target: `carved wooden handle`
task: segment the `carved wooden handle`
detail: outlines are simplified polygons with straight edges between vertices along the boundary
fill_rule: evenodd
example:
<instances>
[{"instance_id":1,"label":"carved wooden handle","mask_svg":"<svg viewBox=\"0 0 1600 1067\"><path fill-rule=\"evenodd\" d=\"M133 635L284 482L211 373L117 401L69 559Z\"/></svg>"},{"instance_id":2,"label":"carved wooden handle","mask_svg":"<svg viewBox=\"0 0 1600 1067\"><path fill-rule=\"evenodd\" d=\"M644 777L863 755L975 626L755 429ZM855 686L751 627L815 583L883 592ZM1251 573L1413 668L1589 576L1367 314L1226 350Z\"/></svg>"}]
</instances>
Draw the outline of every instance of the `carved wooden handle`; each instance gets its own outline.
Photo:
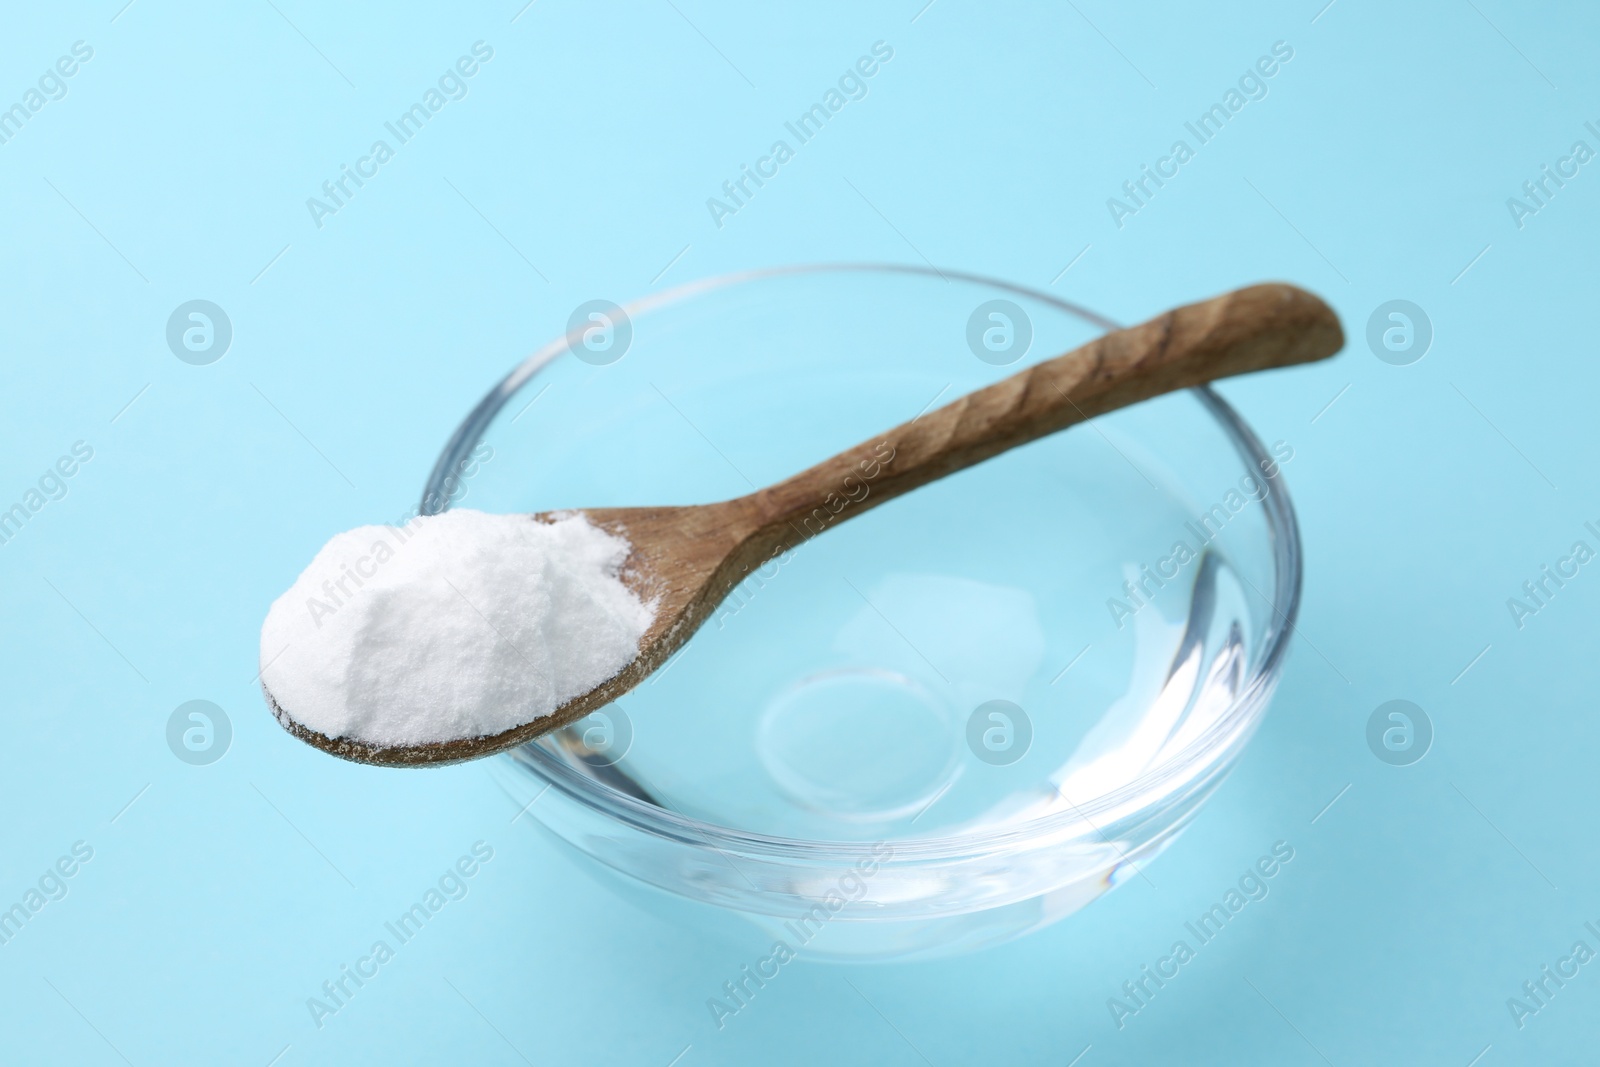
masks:
<instances>
[{"instance_id":1,"label":"carved wooden handle","mask_svg":"<svg viewBox=\"0 0 1600 1067\"><path fill-rule=\"evenodd\" d=\"M1093 417L1159 395L1238 374L1313 361L1331 356L1343 346L1343 333L1336 315L1319 297L1291 285L1263 283L1167 312L1139 326L1111 332L1077 349L1034 366L897 427L745 499L761 534L775 546L813 536L832 524L961 469Z\"/></svg>"}]
</instances>

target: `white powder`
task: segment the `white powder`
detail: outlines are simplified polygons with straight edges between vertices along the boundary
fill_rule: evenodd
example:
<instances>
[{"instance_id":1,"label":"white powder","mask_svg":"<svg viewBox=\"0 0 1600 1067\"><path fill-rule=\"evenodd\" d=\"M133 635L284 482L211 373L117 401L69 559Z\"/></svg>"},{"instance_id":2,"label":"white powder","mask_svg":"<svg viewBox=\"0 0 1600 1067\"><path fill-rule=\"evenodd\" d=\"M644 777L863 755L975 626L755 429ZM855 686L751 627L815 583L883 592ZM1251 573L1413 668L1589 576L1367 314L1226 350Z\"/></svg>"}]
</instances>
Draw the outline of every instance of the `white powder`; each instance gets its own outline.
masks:
<instances>
[{"instance_id":1,"label":"white powder","mask_svg":"<svg viewBox=\"0 0 1600 1067\"><path fill-rule=\"evenodd\" d=\"M576 513L547 524L522 516L454 510L415 520L403 527L365 526L332 537L292 586L269 610L261 640L262 681L287 716L326 736L386 745L416 744L494 734L533 720L614 676L637 656L639 639L654 618L654 605L643 602L617 577L631 547Z\"/></svg>"}]
</instances>

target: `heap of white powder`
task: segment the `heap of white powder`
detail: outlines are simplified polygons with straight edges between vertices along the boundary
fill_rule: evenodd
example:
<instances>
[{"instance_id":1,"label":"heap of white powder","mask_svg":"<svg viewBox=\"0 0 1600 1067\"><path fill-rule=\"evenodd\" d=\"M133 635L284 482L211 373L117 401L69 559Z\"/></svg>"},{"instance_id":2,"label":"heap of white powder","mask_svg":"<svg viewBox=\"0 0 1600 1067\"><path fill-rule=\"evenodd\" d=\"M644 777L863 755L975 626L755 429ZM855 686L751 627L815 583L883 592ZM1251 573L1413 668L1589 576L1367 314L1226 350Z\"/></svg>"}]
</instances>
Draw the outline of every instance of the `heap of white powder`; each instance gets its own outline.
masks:
<instances>
[{"instance_id":1,"label":"heap of white powder","mask_svg":"<svg viewBox=\"0 0 1600 1067\"><path fill-rule=\"evenodd\" d=\"M288 591L273 603L261 632L262 680L285 716L331 738L348 738L380 745L410 745L494 734L549 714L563 703L611 678L637 656L639 640L654 617L654 604L642 602L618 577L631 545L574 513L547 524L522 516L454 510L398 526L363 526L330 539Z\"/></svg>"}]
</instances>

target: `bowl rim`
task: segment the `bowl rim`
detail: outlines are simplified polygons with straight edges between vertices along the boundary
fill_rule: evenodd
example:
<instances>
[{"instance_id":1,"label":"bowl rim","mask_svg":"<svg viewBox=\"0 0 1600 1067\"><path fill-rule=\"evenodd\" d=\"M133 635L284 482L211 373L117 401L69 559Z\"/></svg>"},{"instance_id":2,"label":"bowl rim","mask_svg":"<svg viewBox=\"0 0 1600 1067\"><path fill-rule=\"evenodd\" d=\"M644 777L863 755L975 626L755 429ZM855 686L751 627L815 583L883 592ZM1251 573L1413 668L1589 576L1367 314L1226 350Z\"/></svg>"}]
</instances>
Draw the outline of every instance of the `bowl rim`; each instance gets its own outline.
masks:
<instances>
[{"instance_id":1,"label":"bowl rim","mask_svg":"<svg viewBox=\"0 0 1600 1067\"><path fill-rule=\"evenodd\" d=\"M1261 498L1273 559L1274 586L1269 601L1274 612L1267 623L1259 665L1228 706L1206 730L1160 764L1113 790L1064 810L994 828L949 835L894 839L895 860L952 858L1034 845L1042 838L1054 842L1086 824L1100 840L1111 841L1096 816L1129 817L1123 809L1136 797L1163 797L1174 781L1197 776L1207 779L1229 768L1264 711L1281 672L1300 607L1303 565L1301 538L1296 515L1280 469ZM771 858L817 860L820 853L847 861L874 855L874 842L792 838L729 827L688 816L585 776L534 741L498 758L510 759L533 771L579 805L653 835L693 846ZM959 280L1017 294L1053 307L1104 331L1121 328L1121 324L1092 310L1049 293L980 274L906 264L867 262L828 262L736 271L680 284L621 306L630 317L722 288L791 275L838 272L894 273ZM491 422L517 392L580 338L575 329L544 344L512 368L474 407L448 439L425 484L419 513L434 514L449 508L448 475L478 444ZM1218 423L1249 469L1266 471L1273 461L1259 438L1233 407L1208 385L1186 389Z\"/></svg>"}]
</instances>

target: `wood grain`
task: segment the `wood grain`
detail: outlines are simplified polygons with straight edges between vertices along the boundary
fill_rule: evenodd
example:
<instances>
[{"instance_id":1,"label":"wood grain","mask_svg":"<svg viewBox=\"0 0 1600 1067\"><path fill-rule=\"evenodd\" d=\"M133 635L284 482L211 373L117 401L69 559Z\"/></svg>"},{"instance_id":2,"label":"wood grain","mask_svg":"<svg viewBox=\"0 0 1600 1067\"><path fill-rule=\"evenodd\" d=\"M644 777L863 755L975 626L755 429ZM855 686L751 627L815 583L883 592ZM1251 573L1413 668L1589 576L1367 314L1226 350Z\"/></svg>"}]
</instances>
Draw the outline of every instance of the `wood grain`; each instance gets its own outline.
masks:
<instances>
[{"instance_id":1,"label":"wood grain","mask_svg":"<svg viewBox=\"0 0 1600 1067\"><path fill-rule=\"evenodd\" d=\"M1111 333L902 424L774 485L733 500L697 506L584 509L592 522L626 538L634 546L623 579L644 598L656 600L657 618L641 639L639 656L618 675L545 717L493 736L417 746L379 747L348 739L332 739L298 725L266 694L281 723L298 738L342 758L392 767L451 763L502 752L576 720L627 693L669 660L750 572L799 543L906 492L1089 418L1163 394L1229 376L1327 358L1343 347L1343 334L1335 313L1319 298L1294 286L1265 283L1176 309L1138 326Z\"/></svg>"}]
</instances>

